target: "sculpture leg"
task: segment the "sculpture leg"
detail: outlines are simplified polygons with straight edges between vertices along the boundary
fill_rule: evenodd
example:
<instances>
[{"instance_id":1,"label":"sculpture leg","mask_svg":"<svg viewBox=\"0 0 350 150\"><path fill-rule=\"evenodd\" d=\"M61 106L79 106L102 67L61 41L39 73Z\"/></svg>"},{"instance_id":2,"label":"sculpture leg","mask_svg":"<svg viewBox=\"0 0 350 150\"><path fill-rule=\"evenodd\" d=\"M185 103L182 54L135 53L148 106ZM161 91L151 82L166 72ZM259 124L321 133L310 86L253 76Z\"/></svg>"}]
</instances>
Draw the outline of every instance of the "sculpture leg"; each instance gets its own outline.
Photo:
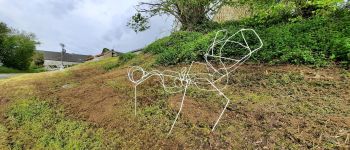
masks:
<instances>
[{"instance_id":1,"label":"sculpture leg","mask_svg":"<svg viewBox=\"0 0 350 150\"><path fill-rule=\"evenodd\" d=\"M170 130L168 134L168 137L170 135L178 118L182 110L186 94L188 86L188 83L186 83L186 85L184 89L181 103L180 108L176 116L175 120L174 120Z\"/></svg>"},{"instance_id":2,"label":"sculpture leg","mask_svg":"<svg viewBox=\"0 0 350 150\"><path fill-rule=\"evenodd\" d=\"M214 125L212 129L212 131L214 131L217 125L222 117L224 113L227 108L230 101L230 100L226 95L225 96L223 92L212 83L210 83L219 93L219 95L223 96L227 101L224 108L221 113Z\"/></svg>"},{"instance_id":3,"label":"sculpture leg","mask_svg":"<svg viewBox=\"0 0 350 150\"><path fill-rule=\"evenodd\" d=\"M135 117L137 114L137 85L135 85L134 88L134 105Z\"/></svg>"}]
</instances>

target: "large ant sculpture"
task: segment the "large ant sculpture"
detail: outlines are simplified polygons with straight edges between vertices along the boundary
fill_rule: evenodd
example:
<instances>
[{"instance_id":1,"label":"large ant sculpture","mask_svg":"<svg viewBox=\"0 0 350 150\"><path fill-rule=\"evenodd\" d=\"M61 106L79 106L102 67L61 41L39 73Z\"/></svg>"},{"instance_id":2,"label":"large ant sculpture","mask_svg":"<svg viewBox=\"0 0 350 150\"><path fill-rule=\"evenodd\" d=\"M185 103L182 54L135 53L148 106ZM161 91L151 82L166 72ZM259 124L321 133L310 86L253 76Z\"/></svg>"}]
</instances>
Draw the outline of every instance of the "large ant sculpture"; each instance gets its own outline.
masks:
<instances>
[{"instance_id":1,"label":"large ant sculpture","mask_svg":"<svg viewBox=\"0 0 350 150\"><path fill-rule=\"evenodd\" d=\"M220 95L227 100L223 110L220 114L213 127L212 126L212 131L214 131L216 127L224 113L230 101L230 99L221 91L225 89L228 83L230 73L232 73L242 64L255 52L262 48L263 44L261 39L257 33L252 29L241 29L232 35L228 37L227 34L228 34L226 30L221 30L216 33L215 37L213 42L204 56L205 62L206 63L194 62L191 63L188 68L184 68L179 72L172 71L168 70L163 71L153 70L149 72L145 71L142 67L136 66L132 67L128 72L128 76L130 81L134 83L134 100L135 114L136 116L137 98L137 86L144 82L146 80L153 76L159 77L161 83L165 91L169 93L183 93L180 108L172 125L168 135L171 133L178 118L182 110L185 99L186 93L190 85L194 87L204 91L216 91ZM245 49L245 54L241 55L238 59L229 58L223 56L223 49L226 44L233 44ZM245 35L250 32L258 41L258 45L255 49L250 47ZM206 66L207 72L203 73L193 73L193 70L191 70L194 64L200 64ZM135 79L137 75L136 76L135 72L141 73L141 77L139 79ZM241 42L234 40L239 35ZM220 47L218 53L214 51L216 47ZM223 81L225 82L223 87L218 87ZM210 59L214 59L216 63L212 63ZM172 84L168 81L171 78ZM224 36L220 39L219 36ZM229 63L230 65L226 64Z\"/></svg>"}]
</instances>

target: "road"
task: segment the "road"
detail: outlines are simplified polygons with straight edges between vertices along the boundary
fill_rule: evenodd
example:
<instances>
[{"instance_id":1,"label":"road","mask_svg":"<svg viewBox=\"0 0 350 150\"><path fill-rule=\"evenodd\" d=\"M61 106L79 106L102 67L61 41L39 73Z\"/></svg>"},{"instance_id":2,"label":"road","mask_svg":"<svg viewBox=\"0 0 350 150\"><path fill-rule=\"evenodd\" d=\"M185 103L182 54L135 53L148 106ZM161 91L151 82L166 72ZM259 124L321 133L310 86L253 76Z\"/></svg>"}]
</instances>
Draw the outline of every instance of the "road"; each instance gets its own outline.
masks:
<instances>
[{"instance_id":1,"label":"road","mask_svg":"<svg viewBox=\"0 0 350 150\"><path fill-rule=\"evenodd\" d=\"M11 74L0 74L0 79L4 79L8 78L19 75L21 74L13 73Z\"/></svg>"}]
</instances>

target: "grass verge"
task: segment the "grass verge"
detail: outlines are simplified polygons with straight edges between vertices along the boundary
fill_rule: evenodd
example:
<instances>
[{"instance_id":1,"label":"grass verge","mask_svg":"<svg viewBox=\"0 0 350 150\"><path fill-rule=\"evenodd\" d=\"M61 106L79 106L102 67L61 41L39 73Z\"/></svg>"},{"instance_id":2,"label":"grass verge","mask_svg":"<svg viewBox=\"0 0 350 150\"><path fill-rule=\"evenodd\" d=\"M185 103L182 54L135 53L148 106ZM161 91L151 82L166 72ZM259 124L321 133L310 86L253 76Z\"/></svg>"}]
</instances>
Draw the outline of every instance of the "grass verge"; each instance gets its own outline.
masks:
<instances>
[{"instance_id":1,"label":"grass verge","mask_svg":"<svg viewBox=\"0 0 350 150\"><path fill-rule=\"evenodd\" d=\"M62 108L54 108L54 106L48 102L34 99L29 100L21 100L13 104L8 110L6 114L6 121L5 126L0 126L0 148L21 149L43 149L47 148L56 149L98 149L105 148L103 137L104 130L94 127L87 123L80 121L76 121L65 118ZM6 137L8 133L12 133L10 137Z\"/></svg>"},{"instance_id":2,"label":"grass verge","mask_svg":"<svg viewBox=\"0 0 350 150\"><path fill-rule=\"evenodd\" d=\"M2 66L0 66L0 73L24 73L22 71L10 68Z\"/></svg>"},{"instance_id":3,"label":"grass verge","mask_svg":"<svg viewBox=\"0 0 350 150\"><path fill-rule=\"evenodd\" d=\"M6 67L4 66L0 66L0 73L35 73L44 72L46 71L45 68L37 68L33 67L27 70L19 70L11 68Z\"/></svg>"}]
</instances>

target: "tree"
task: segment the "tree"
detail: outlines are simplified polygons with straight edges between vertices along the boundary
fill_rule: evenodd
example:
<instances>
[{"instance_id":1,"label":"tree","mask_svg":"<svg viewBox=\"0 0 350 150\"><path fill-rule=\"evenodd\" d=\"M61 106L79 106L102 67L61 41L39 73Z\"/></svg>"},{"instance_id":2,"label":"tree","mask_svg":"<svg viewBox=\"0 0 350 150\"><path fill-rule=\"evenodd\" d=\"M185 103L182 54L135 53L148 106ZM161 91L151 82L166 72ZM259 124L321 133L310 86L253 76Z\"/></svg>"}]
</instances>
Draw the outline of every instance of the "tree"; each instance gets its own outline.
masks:
<instances>
[{"instance_id":1,"label":"tree","mask_svg":"<svg viewBox=\"0 0 350 150\"><path fill-rule=\"evenodd\" d=\"M32 59L32 57L36 48L36 44L39 44L39 42L35 41L35 35L30 33L21 32L17 30L13 29L11 29L4 23L0 22L0 62L5 66L17 69L24 70L28 69L31 63Z\"/></svg>"},{"instance_id":2,"label":"tree","mask_svg":"<svg viewBox=\"0 0 350 150\"><path fill-rule=\"evenodd\" d=\"M135 32L137 32L144 31L150 28L151 27L147 24L149 23L148 18L144 17L141 13L136 13L128 23L127 26L131 27Z\"/></svg>"},{"instance_id":3,"label":"tree","mask_svg":"<svg viewBox=\"0 0 350 150\"><path fill-rule=\"evenodd\" d=\"M2 54L1 56L2 50L4 48L2 48L4 40L7 35L10 31L10 30L5 23L0 22L0 63L3 57Z\"/></svg>"},{"instance_id":4,"label":"tree","mask_svg":"<svg viewBox=\"0 0 350 150\"><path fill-rule=\"evenodd\" d=\"M37 42L34 39L34 35L32 34L28 34L23 33L19 34L7 35L3 40L0 46L0 60L4 65L5 66L14 68L22 70L24 70L28 69L31 63L34 52L35 51Z\"/></svg>"},{"instance_id":5,"label":"tree","mask_svg":"<svg viewBox=\"0 0 350 150\"><path fill-rule=\"evenodd\" d=\"M0 36L3 36L9 33L10 31L10 30L5 23L0 22Z\"/></svg>"},{"instance_id":6,"label":"tree","mask_svg":"<svg viewBox=\"0 0 350 150\"><path fill-rule=\"evenodd\" d=\"M193 31L198 30L198 27L204 25L210 21L210 17L217 12L219 8L230 0L155 0L151 2L140 2L136 7L137 12L131 19L127 25L132 28L136 32L140 32L148 29L149 27L148 23L148 19L154 16L159 15L170 15L174 17L181 25L181 30Z\"/></svg>"},{"instance_id":7,"label":"tree","mask_svg":"<svg viewBox=\"0 0 350 150\"><path fill-rule=\"evenodd\" d=\"M103 48L102 50L102 54L104 54L111 51L111 50L107 48Z\"/></svg>"}]
</instances>

